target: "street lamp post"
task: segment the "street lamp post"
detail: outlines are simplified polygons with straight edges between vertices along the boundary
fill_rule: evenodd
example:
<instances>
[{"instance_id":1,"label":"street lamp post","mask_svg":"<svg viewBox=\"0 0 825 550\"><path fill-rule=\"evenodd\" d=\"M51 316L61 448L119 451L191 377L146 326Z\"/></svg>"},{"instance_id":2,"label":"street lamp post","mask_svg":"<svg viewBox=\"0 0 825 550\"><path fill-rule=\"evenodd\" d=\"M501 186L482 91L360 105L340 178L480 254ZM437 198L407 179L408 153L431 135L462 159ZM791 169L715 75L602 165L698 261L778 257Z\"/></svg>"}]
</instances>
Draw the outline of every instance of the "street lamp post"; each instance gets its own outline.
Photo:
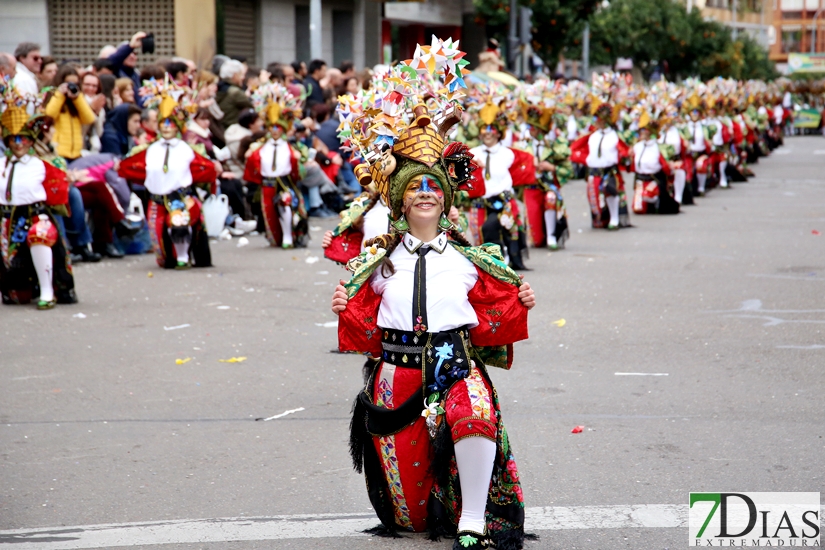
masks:
<instances>
[{"instance_id":1,"label":"street lamp post","mask_svg":"<svg viewBox=\"0 0 825 550\"><path fill-rule=\"evenodd\" d=\"M322 58L322 5L321 0L310 0L310 54L312 59L318 59Z\"/></svg>"}]
</instances>

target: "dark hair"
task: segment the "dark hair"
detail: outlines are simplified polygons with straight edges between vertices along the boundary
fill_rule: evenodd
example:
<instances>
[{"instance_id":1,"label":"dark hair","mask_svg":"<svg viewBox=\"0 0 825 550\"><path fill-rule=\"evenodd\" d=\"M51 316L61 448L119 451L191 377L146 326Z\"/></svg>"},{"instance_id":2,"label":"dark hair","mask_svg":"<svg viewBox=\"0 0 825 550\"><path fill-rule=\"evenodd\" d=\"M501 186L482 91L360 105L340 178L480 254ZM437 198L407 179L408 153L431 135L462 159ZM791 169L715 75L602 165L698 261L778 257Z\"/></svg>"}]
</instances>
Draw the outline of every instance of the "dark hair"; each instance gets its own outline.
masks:
<instances>
[{"instance_id":1,"label":"dark hair","mask_svg":"<svg viewBox=\"0 0 825 550\"><path fill-rule=\"evenodd\" d=\"M114 75L110 74L102 74L98 76L100 81L101 87L101 92L107 97L107 101L111 102L113 98L113 92L115 84L116 79ZM107 108L112 108L111 103Z\"/></svg>"},{"instance_id":2,"label":"dark hair","mask_svg":"<svg viewBox=\"0 0 825 550\"><path fill-rule=\"evenodd\" d=\"M211 117L209 110L207 108L199 107L196 113L193 117L193 120L197 120L203 118L210 119Z\"/></svg>"},{"instance_id":3,"label":"dark hair","mask_svg":"<svg viewBox=\"0 0 825 550\"><path fill-rule=\"evenodd\" d=\"M190 68L185 64L186 63L175 61L169 63L165 66L166 72L171 76L173 80L176 80L179 74L182 73L186 74Z\"/></svg>"},{"instance_id":4,"label":"dark hair","mask_svg":"<svg viewBox=\"0 0 825 550\"><path fill-rule=\"evenodd\" d=\"M290 66L291 65L295 73L296 77L300 76L301 66L303 62L298 60L294 60L296 61L291 62Z\"/></svg>"},{"instance_id":5,"label":"dark hair","mask_svg":"<svg viewBox=\"0 0 825 550\"><path fill-rule=\"evenodd\" d=\"M266 69L271 75L272 79L282 83L289 84L285 82L285 77L282 64L278 63L270 63Z\"/></svg>"},{"instance_id":6,"label":"dark hair","mask_svg":"<svg viewBox=\"0 0 825 550\"><path fill-rule=\"evenodd\" d=\"M327 65L325 61L318 59L314 59L309 63L307 71L309 75L313 75L317 71L321 69Z\"/></svg>"},{"instance_id":7,"label":"dark hair","mask_svg":"<svg viewBox=\"0 0 825 550\"><path fill-rule=\"evenodd\" d=\"M97 73L103 70L108 70L113 73L114 71L114 64L107 58L99 58L93 63L93 67Z\"/></svg>"},{"instance_id":8,"label":"dark hair","mask_svg":"<svg viewBox=\"0 0 825 550\"><path fill-rule=\"evenodd\" d=\"M242 162L245 161L245 157L247 152L252 144L264 138L268 133L264 130L256 132L249 136L242 138L239 144L238 148L237 159Z\"/></svg>"},{"instance_id":9,"label":"dark hair","mask_svg":"<svg viewBox=\"0 0 825 550\"><path fill-rule=\"evenodd\" d=\"M148 121L149 119L150 112L154 111L157 112L157 109L148 108L144 108L141 113L141 121L144 122Z\"/></svg>"},{"instance_id":10,"label":"dark hair","mask_svg":"<svg viewBox=\"0 0 825 550\"><path fill-rule=\"evenodd\" d=\"M133 103L129 103L128 105L127 114L127 120L136 114L142 116L142 111L137 105Z\"/></svg>"},{"instance_id":11,"label":"dark hair","mask_svg":"<svg viewBox=\"0 0 825 550\"><path fill-rule=\"evenodd\" d=\"M352 76L344 79L341 84L336 91L336 96L340 96L347 93L347 86L349 81L354 80L360 86L360 82L357 76Z\"/></svg>"},{"instance_id":12,"label":"dark hair","mask_svg":"<svg viewBox=\"0 0 825 550\"><path fill-rule=\"evenodd\" d=\"M354 69L354 63L350 60L345 60L340 63L339 70L343 73L345 73L352 69Z\"/></svg>"},{"instance_id":13,"label":"dark hair","mask_svg":"<svg viewBox=\"0 0 825 550\"><path fill-rule=\"evenodd\" d=\"M62 84L67 76L73 75L79 77L78 73L74 66L70 64L64 64L59 67L57 72L52 82L52 86L57 87Z\"/></svg>"},{"instance_id":14,"label":"dark hair","mask_svg":"<svg viewBox=\"0 0 825 550\"><path fill-rule=\"evenodd\" d=\"M140 72L140 77L141 81L147 80L151 80L151 78L155 78L157 80L163 80L165 75L165 71L163 67L159 65L150 64L143 67Z\"/></svg>"},{"instance_id":15,"label":"dark hair","mask_svg":"<svg viewBox=\"0 0 825 550\"><path fill-rule=\"evenodd\" d=\"M323 122L329 118L330 112L330 108L324 103L316 103L311 107L310 112L311 116L319 123Z\"/></svg>"},{"instance_id":16,"label":"dark hair","mask_svg":"<svg viewBox=\"0 0 825 550\"><path fill-rule=\"evenodd\" d=\"M251 78L260 78L261 69L256 67L249 67L244 78L243 83L244 87L246 87L248 83Z\"/></svg>"},{"instance_id":17,"label":"dark hair","mask_svg":"<svg viewBox=\"0 0 825 550\"><path fill-rule=\"evenodd\" d=\"M54 57L50 56L45 56L42 58L41 67L41 73L46 66L50 64L57 64L57 60Z\"/></svg>"},{"instance_id":18,"label":"dark hair","mask_svg":"<svg viewBox=\"0 0 825 550\"><path fill-rule=\"evenodd\" d=\"M239 113L238 120L238 124L244 128L249 129L259 117L258 113L252 108L248 108L243 110Z\"/></svg>"},{"instance_id":19,"label":"dark hair","mask_svg":"<svg viewBox=\"0 0 825 550\"><path fill-rule=\"evenodd\" d=\"M16 48L14 52L14 56L16 60L20 60L22 58L26 56L33 51L37 51L41 50L41 46L39 44L31 42L21 42Z\"/></svg>"}]
</instances>

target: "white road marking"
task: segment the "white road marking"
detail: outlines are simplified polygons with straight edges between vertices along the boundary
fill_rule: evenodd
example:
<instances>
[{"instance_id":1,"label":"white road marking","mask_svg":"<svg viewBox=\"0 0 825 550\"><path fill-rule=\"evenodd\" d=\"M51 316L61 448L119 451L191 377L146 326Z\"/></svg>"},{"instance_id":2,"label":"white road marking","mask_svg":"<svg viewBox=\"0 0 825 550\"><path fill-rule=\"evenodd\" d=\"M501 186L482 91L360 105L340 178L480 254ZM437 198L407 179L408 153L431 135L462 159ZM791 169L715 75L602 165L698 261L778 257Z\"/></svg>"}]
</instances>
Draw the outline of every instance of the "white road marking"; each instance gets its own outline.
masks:
<instances>
[{"instance_id":1,"label":"white road marking","mask_svg":"<svg viewBox=\"0 0 825 550\"><path fill-rule=\"evenodd\" d=\"M13 544L14 550L70 550L151 545L241 541L254 541L311 538L353 537L366 536L362 531L377 525L378 521L372 513L357 514L327 514L181 520L6 530L0 532L0 544ZM688 524L688 505L639 505L544 507L526 508L526 531L585 529L648 528L686 528Z\"/></svg>"},{"instance_id":2,"label":"white road marking","mask_svg":"<svg viewBox=\"0 0 825 550\"><path fill-rule=\"evenodd\" d=\"M190 327L191 325L187 323L188 324L184 324L170 327L163 326L165 331L170 331L177 330Z\"/></svg>"},{"instance_id":3,"label":"white road marking","mask_svg":"<svg viewBox=\"0 0 825 550\"><path fill-rule=\"evenodd\" d=\"M303 407L302 407L290 410L286 410L285 412L269 417L263 419L263 421L269 421L275 419L281 418L286 416L297 412L303 411L306 409Z\"/></svg>"},{"instance_id":4,"label":"white road marking","mask_svg":"<svg viewBox=\"0 0 825 550\"><path fill-rule=\"evenodd\" d=\"M619 376L669 376L669 373L649 373L627 372L615 372L614 375Z\"/></svg>"},{"instance_id":5,"label":"white road marking","mask_svg":"<svg viewBox=\"0 0 825 550\"><path fill-rule=\"evenodd\" d=\"M825 345L819 345L815 344L813 345L809 345L805 346L801 345L783 345L775 346L779 349L793 349L808 350L825 349Z\"/></svg>"}]
</instances>

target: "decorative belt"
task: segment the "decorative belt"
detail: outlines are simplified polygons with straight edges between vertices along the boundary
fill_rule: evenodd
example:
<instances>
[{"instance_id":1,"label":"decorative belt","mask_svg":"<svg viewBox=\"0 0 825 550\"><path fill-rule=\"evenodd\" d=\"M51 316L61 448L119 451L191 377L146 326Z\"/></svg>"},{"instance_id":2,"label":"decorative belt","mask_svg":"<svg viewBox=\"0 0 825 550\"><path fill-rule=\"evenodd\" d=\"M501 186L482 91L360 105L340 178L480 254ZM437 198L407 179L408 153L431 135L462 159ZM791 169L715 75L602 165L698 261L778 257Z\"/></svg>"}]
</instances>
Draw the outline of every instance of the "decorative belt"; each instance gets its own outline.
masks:
<instances>
[{"instance_id":1,"label":"decorative belt","mask_svg":"<svg viewBox=\"0 0 825 550\"><path fill-rule=\"evenodd\" d=\"M472 206L478 208L489 208L498 211L503 209L504 205L516 196L510 191L505 191L505 192L489 197L474 199L472 202Z\"/></svg>"},{"instance_id":2,"label":"decorative belt","mask_svg":"<svg viewBox=\"0 0 825 550\"><path fill-rule=\"evenodd\" d=\"M433 337L444 334L455 334L463 338L465 342L469 342L469 331L465 326L454 330L435 333L421 333L391 329L383 329L382 338L382 358L384 362L402 367L421 369L421 359L428 341Z\"/></svg>"},{"instance_id":3,"label":"decorative belt","mask_svg":"<svg viewBox=\"0 0 825 550\"><path fill-rule=\"evenodd\" d=\"M647 174L637 173L636 176L637 179L643 181L651 181L655 180L655 174Z\"/></svg>"},{"instance_id":4,"label":"decorative belt","mask_svg":"<svg viewBox=\"0 0 825 550\"><path fill-rule=\"evenodd\" d=\"M178 199L182 200L185 196L189 196L193 195L191 186L185 188L179 189L163 195L154 193L150 194L150 200L158 204L165 205L167 201Z\"/></svg>"},{"instance_id":5,"label":"decorative belt","mask_svg":"<svg viewBox=\"0 0 825 550\"><path fill-rule=\"evenodd\" d=\"M11 214L14 210L23 209L23 208L28 209L30 215L40 214L46 212L48 208L44 202L38 202L24 205L0 205L0 214Z\"/></svg>"},{"instance_id":6,"label":"decorative belt","mask_svg":"<svg viewBox=\"0 0 825 550\"><path fill-rule=\"evenodd\" d=\"M292 182L291 176L279 176L275 177L265 177L261 180L264 187L284 187L291 186Z\"/></svg>"},{"instance_id":7,"label":"decorative belt","mask_svg":"<svg viewBox=\"0 0 825 550\"><path fill-rule=\"evenodd\" d=\"M612 166L601 168L588 168L589 174L595 176L603 176L609 173L613 172L617 170L617 165L612 165Z\"/></svg>"}]
</instances>

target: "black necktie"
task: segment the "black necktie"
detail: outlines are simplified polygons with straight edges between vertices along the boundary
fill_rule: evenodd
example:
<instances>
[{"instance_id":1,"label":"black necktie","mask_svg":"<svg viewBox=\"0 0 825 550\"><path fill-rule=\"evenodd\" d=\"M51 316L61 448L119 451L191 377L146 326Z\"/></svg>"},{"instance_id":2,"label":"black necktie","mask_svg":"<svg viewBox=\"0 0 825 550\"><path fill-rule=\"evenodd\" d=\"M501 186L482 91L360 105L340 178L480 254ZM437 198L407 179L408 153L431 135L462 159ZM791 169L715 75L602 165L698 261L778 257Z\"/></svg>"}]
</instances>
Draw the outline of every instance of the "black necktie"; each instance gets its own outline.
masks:
<instances>
[{"instance_id":1,"label":"black necktie","mask_svg":"<svg viewBox=\"0 0 825 550\"><path fill-rule=\"evenodd\" d=\"M491 175L490 170L490 157L491 153L488 149L486 152L485 170L484 175L485 180L489 180Z\"/></svg>"},{"instance_id":2,"label":"black necktie","mask_svg":"<svg viewBox=\"0 0 825 550\"><path fill-rule=\"evenodd\" d=\"M412 314L413 320L413 330L419 334L427 331L427 311L426 288L426 261L425 256L431 249L429 246L423 245L415 251L419 256L416 262L414 273L413 302Z\"/></svg>"},{"instance_id":3,"label":"black necktie","mask_svg":"<svg viewBox=\"0 0 825 550\"><path fill-rule=\"evenodd\" d=\"M5 196L6 202L10 204L12 200L12 183L16 164L19 162L16 158L11 161L11 166L8 178L7 179L7 187Z\"/></svg>"},{"instance_id":4,"label":"black necktie","mask_svg":"<svg viewBox=\"0 0 825 550\"><path fill-rule=\"evenodd\" d=\"M166 150L163 165L163 171L164 173L168 173L168 166L170 151L171 143L169 142L165 142L164 144L166 148Z\"/></svg>"},{"instance_id":5,"label":"black necktie","mask_svg":"<svg viewBox=\"0 0 825 550\"><path fill-rule=\"evenodd\" d=\"M278 146L277 142L276 142L273 149L272 164L271 168L273 173L274 174L276 170L277 160L277 152Z\"/></svg>"},{"instance_id":6,"label":"black necktie","mask_svg":"<svg viewBox=\"0 0 825 550\"><path fill-rule=\"evenodd\" d=\"M602 144L606 134L604 131L601 131L601 137L598 145L597 152L597 157L601 159Z\"/></svg>"}]
</instances>

